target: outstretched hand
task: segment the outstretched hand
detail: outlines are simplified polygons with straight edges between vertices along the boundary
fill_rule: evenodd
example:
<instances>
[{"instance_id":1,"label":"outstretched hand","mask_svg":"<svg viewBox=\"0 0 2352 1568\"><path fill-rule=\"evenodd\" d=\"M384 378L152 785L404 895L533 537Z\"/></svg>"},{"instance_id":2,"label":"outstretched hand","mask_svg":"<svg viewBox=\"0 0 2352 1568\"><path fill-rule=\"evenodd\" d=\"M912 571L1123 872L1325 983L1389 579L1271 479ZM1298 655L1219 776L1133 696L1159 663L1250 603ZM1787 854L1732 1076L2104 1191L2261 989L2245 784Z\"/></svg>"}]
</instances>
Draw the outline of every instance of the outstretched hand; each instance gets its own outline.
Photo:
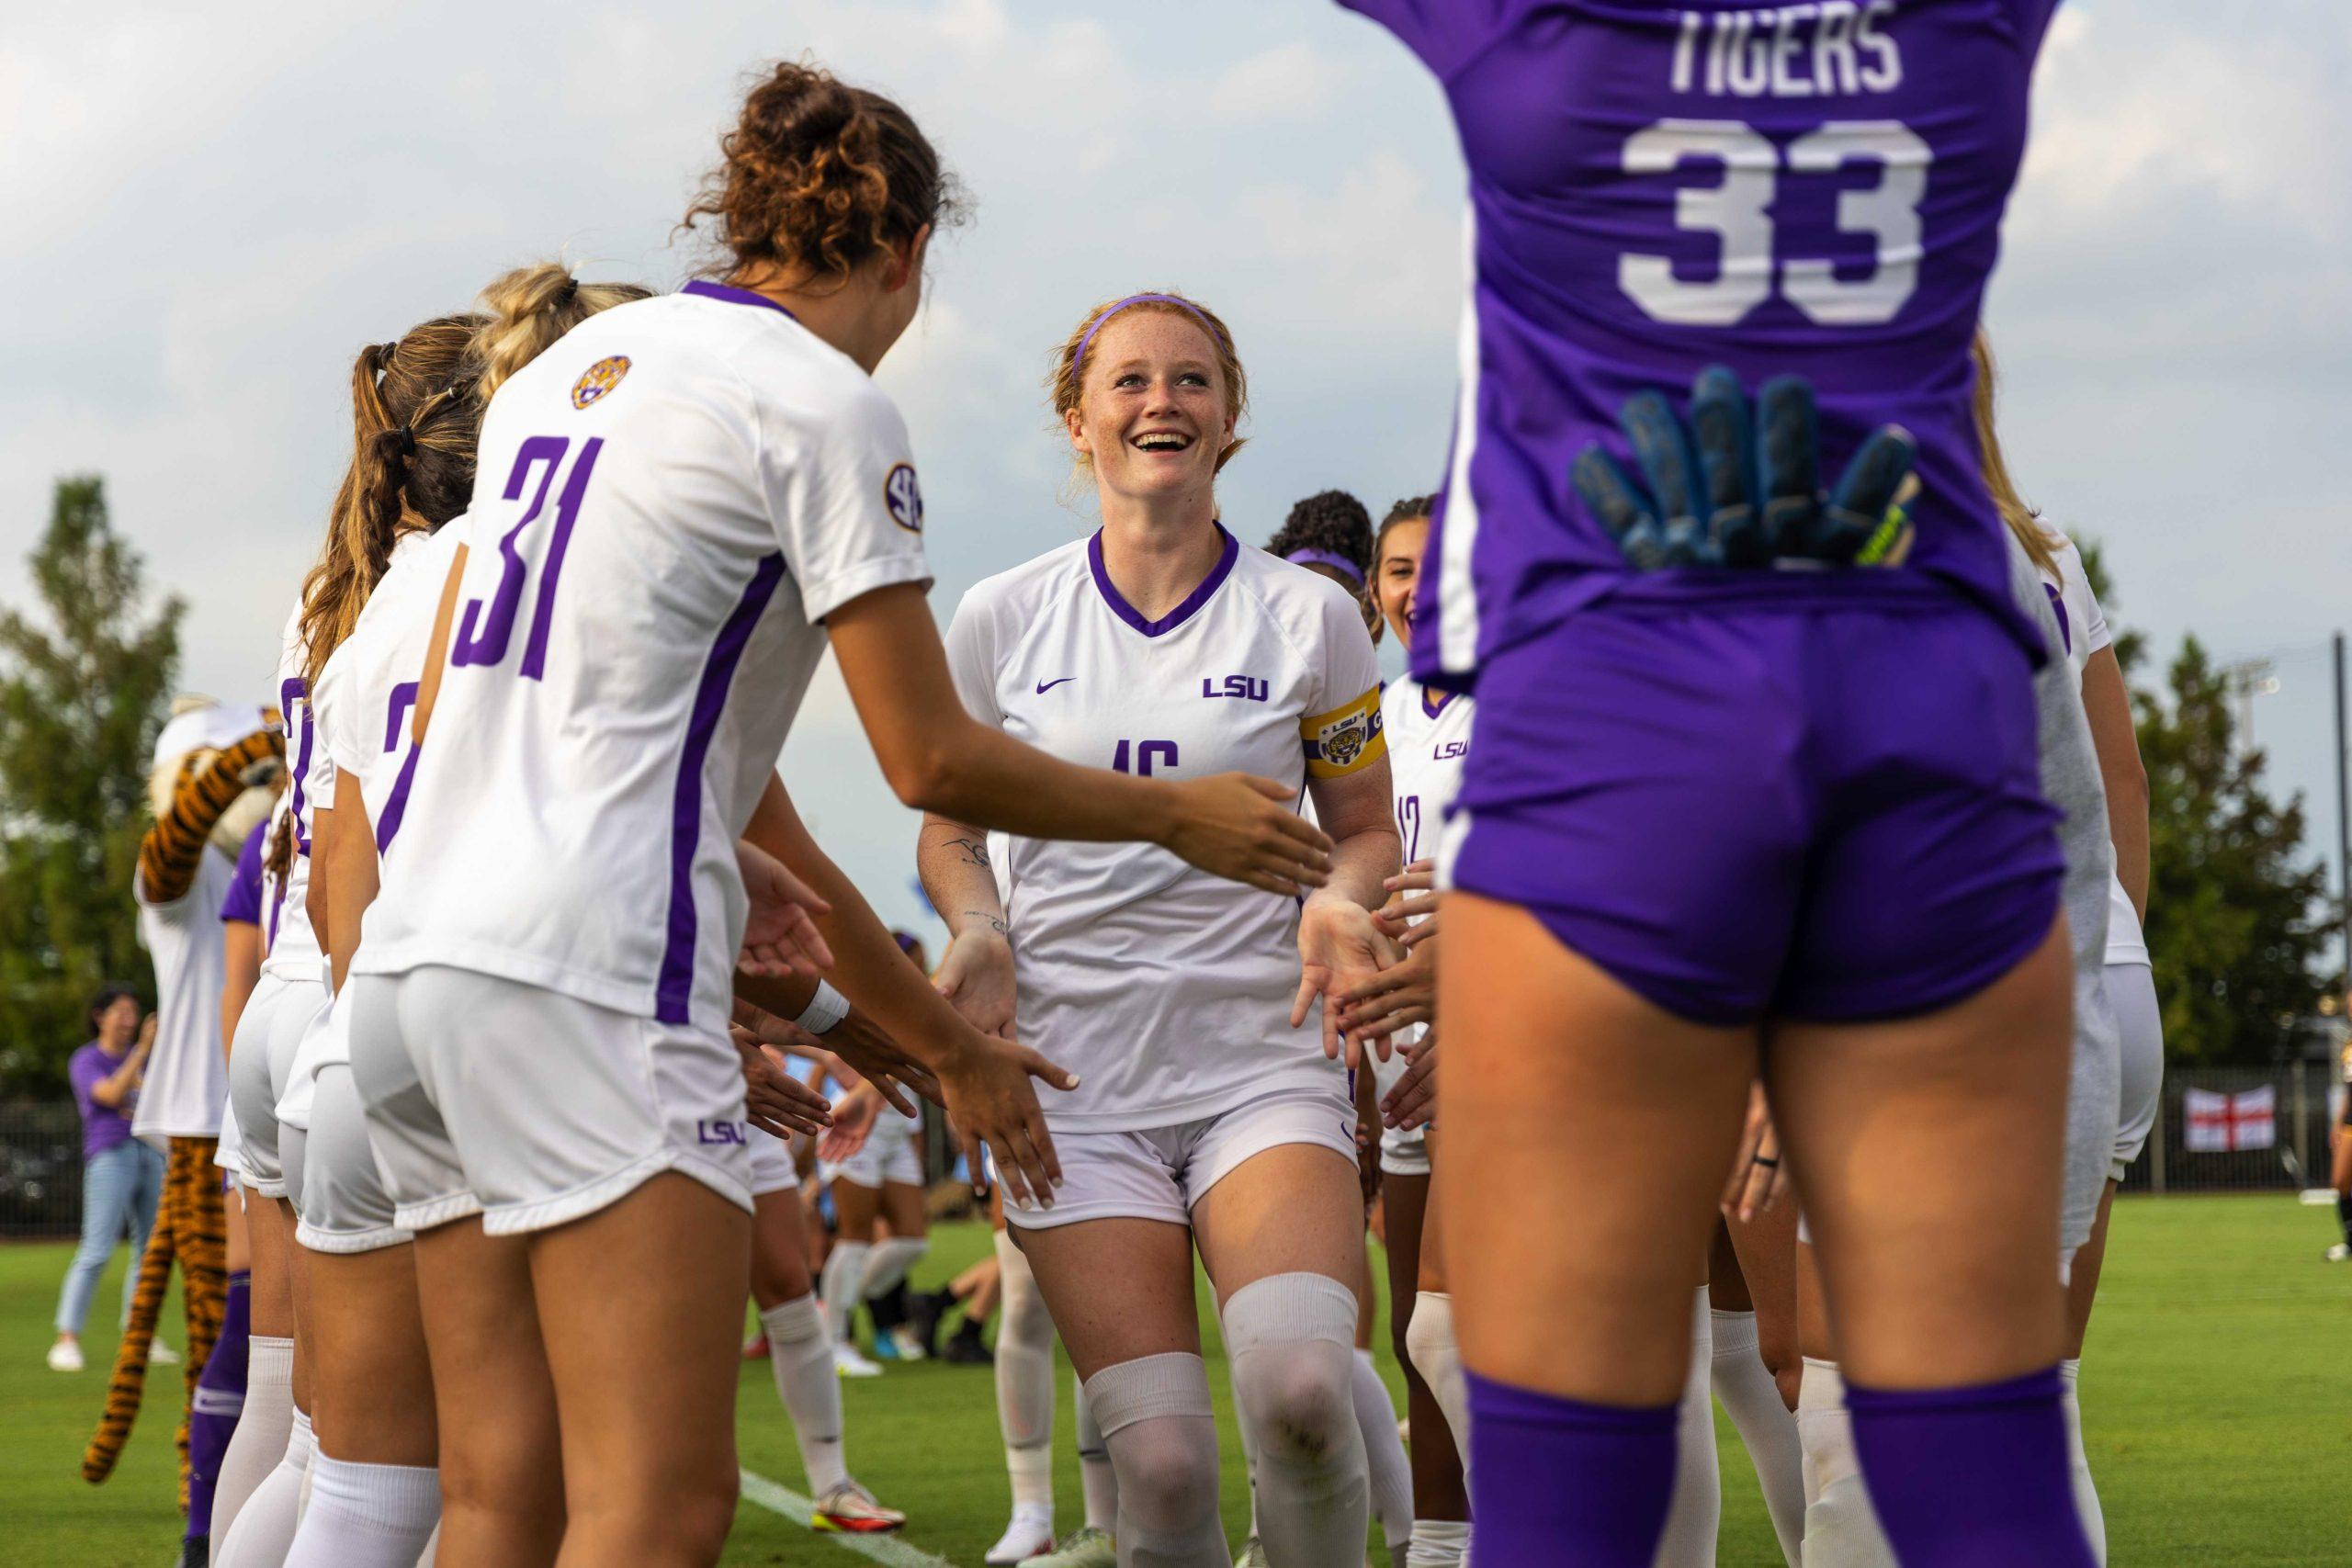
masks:
<instances>
[{"instance_id":1,"label":"outstretched hand","mask_svg":"<svg viewBox=\"0 0 2352 1568\"><path fill-rule=\"evenodd\" d=\"M1786 375L1763 383L1753 414L1736 376L1718 365L1702 371L1694 386L1686 423L1661 391L1635 393L1621 409L1619 423L1647 483L1645 494L1598 442L1578 453L1569 477L1585 504L1634 565L1645 570L1689 567L1890 566L1902 564L1913 539L1907 502L1916 491L1917 443L1897 425L1873 431L1853 456L1833 491L1820 490L1817 412L1810 382Z\"/></svg>"},{"instance_id":2,"label":"outstretched hand","mask_svg":"<svg viewBox=\"0 0 2352 1568\"><path fill-rule=\"evenodd\" d=\"M815 978L832 964L832 955L814 924L814 917L830 912L830 905L783 864L746 840L738 840L735 850L750 905L737 967L754 976L772 978L796 973Z\"/></svg>"},{"instance_id":3,"label":"outstretched hand","mask_svg":"<svg viewBox=\"0 0 2352 1568\"><path fill-rule=\"evenodd\" d=\"M1360 1035L1343 1027L1342 1016L1349 993L1374 981L1382 970L1396 963L1396 948L1381 931L1369 910L1351 899L1335 896L1310 897L1301 908L1297 940L1303 971L1290 1021L1294 1030L1304 1024L1317 998L1322 999L1322 1038L1326 1057L1341 1060L1352 1071L1363 1065L1363 1048L1368 1039L1382 1061L1392 1054L1385 1032Z\"/></svg>"},{"instance_id":4,"label":"outstretched hand","mask_svg":"<svg viewBox=\"0 0 2352 1568\"><path fill-rule=\"evenodd\" d=\"M1328 881L1332 842L1328 836L1292 811L1296 791L1272 780L1238 772L1202 778L1167 781L1179 795L1177 818L1161 840L1163 846L1201 871L1286 897L1304 896Z\"/></svg>"}]
</instances>

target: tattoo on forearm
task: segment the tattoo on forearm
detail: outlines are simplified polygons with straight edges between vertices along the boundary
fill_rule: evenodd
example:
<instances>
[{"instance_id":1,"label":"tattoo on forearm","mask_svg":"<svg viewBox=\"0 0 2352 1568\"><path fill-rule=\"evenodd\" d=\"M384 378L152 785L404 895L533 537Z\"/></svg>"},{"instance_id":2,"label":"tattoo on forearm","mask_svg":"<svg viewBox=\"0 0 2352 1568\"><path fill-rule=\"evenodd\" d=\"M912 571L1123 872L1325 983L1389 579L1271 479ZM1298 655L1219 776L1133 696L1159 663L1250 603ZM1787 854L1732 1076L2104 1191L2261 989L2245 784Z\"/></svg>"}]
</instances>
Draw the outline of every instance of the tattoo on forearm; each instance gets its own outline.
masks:
<instances>
[{"instance_id":1,"label":"tattoo on forearm","mask_svg":"<svg viewBox=\"0 0 2352 1568\"><path fill-rule=\"evenodd\" d=\"M960 838L950 840L951 846L961 850L968 863L981 867L989 867L991 863L983 840Z\"/></svg>"},{"instance_id":2,"label":"tattoo on forearm","mask_svg":"<svg viewBox=\"0 0 2352 1568\"><path fill-rule=\"evenodd\" d=\"M998 933L1009 935L1010 926L1002 918L976 910L967 910L963 912L965 917L984 921Z\"/></svg>"}]
</instances>

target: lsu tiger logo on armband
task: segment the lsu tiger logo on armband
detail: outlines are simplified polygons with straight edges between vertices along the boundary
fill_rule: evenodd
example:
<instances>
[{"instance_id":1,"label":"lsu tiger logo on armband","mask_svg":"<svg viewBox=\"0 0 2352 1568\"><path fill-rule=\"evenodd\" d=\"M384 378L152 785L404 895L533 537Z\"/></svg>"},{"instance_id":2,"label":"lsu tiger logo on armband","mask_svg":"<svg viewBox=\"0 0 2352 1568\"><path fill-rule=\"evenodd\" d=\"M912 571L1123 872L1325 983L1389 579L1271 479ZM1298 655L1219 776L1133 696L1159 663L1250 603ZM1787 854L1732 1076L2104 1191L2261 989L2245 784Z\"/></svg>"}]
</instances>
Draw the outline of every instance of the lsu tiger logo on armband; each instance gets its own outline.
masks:
<instances>
[{"instance_id":1,"label":"lsu tiger logo on armband","mask_svg":"<svg viewBox=\"0 0 2352 1568\"><path fill-rule=\"evenodd\" d=\"M1302 720L1299 726L1309 775L1317 778L1340 777L1386 755L1379 689L1377 685L1343 707Z\"/></svg>"},{"instance_id":2,"label":"lsu tiger logo on armband","mask_svg":"<svg viewBox=\"0 0 2352 1568\"><path fill-rule=\"evenodd\" d=\"M574 409L584 410L606 396L619 385L631 367L631 361L627 355L611 355L595 362L576 381L571 395Z\"/></svg>"}]
</instances>

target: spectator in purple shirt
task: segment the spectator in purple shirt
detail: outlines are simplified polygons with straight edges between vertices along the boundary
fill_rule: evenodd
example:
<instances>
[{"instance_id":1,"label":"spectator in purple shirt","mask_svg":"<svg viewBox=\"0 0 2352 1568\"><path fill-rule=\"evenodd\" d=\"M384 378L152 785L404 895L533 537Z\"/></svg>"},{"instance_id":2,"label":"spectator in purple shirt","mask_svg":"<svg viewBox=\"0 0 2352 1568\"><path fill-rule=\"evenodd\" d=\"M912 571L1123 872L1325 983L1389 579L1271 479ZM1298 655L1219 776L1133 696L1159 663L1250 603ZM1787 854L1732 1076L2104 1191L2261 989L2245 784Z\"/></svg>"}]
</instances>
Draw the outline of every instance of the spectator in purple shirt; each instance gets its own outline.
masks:
<instances>
[{"instance_id":1,"label":"spectator in purple shirt","mask_svg":"<svg viewBox=\"0 0 2352 1568\"><path fill-rule=\"evenodd\" d=\"M155 1018L142 1020L139 1003L129 990L114 987L99 993L89 1011L96 1038L73 1055L68 1072L84 1127L85 1170L82 1239L64 1280L56 1319L58 1337L47 1358L51 1369L62 1371L81 1371L85 1363L78 1338L93 1295L117 1241L129 1238L131 1261L124 1280L123 1311L126 1322L140 1258L154 1219L164 1169L163 1153L131 1135L131 1116L154 1036Z\"/></svg>"}]
</instances>

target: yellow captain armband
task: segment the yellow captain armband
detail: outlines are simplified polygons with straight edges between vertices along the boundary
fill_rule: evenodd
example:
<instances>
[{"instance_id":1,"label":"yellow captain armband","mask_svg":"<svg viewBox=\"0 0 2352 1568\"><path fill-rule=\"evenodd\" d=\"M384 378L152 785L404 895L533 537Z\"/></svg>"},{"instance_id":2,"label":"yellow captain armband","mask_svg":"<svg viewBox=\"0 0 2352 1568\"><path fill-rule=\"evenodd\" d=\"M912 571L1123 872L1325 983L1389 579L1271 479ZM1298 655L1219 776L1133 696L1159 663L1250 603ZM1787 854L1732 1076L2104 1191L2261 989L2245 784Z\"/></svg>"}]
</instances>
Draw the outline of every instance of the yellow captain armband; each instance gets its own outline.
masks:
<instances>
[{"instance_id":1,"label":"yellow captain armband","mask_svg":"<svg viewBox=\"0 0 2352 1568\"><path fill-rule=\"evenodd\" d=\"M1303 719L1299 726L1309 777L1332 778L1349 774L1385 755L1386 749L1380 702L1380 688L1376 685L1350 703L1329 712Z\"/></svg>"}]
</instances>

